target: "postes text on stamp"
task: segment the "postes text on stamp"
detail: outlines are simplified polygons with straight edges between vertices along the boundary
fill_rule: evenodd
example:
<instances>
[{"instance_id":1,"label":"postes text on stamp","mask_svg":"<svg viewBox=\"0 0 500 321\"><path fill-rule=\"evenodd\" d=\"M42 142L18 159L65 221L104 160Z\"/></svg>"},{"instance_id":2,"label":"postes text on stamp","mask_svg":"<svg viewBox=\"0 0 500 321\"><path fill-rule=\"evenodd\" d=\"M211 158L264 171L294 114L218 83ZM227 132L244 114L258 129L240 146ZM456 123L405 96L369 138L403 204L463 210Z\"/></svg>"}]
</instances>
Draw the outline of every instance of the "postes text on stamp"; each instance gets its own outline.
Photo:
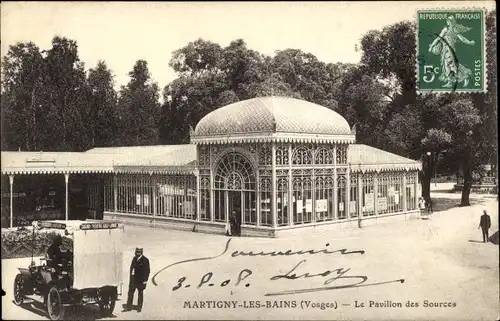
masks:
<instances>
[{"instance_id":1,"label":"postes text on stamp","mask_svg":"<svg viewBox=\"0 0 500 321\"><path fill-rule=\"evenodd\" d=\"M485 23L485 15L483 10L479 9L460 10L455 9L451 10L419 10L417 14L417 69L418 91L423 92L486 92Z\"/></svg>"}]
</instances>

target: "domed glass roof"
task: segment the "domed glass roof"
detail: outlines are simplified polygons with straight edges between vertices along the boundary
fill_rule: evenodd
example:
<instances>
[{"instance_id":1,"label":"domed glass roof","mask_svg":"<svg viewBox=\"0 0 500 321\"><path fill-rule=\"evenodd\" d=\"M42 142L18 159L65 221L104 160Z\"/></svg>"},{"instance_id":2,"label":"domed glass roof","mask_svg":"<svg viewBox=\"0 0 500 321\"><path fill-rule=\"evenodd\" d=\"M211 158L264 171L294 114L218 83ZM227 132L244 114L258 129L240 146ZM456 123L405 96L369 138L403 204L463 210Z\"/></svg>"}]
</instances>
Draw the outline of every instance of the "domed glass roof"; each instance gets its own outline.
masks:
<instances>
[{"instance_id":1,"label":"domed glass roof","mask_svg":"<svg viewBox=\"0 0 500 321\"><path fill-rule=\"evenodd\" d=\"M331 109L303 100L285 97L269 96L271 97L260 97L237 102L220 108L210 113L200 120L196 127L193 137L197 139L204 137L211 137L235 135L239 136L261 134L281 133L323 135L352 135L348 122L340 115Z\"/></svg>"}]
</instances>

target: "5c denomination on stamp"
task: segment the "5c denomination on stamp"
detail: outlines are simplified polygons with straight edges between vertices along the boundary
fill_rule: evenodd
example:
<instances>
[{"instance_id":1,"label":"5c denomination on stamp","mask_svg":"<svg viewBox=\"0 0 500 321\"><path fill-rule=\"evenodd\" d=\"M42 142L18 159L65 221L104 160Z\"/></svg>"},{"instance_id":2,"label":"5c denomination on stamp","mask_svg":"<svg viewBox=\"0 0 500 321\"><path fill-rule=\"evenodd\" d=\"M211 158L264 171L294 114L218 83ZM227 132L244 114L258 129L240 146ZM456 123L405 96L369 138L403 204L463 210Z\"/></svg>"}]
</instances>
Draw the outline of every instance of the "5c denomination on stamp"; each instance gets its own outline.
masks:
<instances>
[{"instance_id":1,"label":"5c denomination on stamp","mask_svg":"<svg viewBox=\"0 0 500 321\"><path fill-rule=\"evenodd\" d=\"M423 92L486 92L485 21L485 11L480 9L470 9L454 10L419 10L417 14L417 42L418 60L417 69L418 91Z\"/></svg>"}]
</instances>

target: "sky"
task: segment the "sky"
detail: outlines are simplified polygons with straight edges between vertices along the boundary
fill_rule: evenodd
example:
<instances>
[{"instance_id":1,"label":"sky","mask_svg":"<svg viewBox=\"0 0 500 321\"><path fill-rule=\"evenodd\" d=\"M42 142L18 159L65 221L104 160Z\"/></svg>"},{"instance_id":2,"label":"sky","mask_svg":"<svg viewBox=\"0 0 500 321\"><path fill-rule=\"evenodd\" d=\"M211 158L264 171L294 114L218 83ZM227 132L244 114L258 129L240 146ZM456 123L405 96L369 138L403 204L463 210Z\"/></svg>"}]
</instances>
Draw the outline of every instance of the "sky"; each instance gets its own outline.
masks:
<instances>
[{"instance_id":1,"label":"sky","mask_svg":"<svg viewBox=\"0 0 500 321\"><path fill-rule=\"evenodd\" d=\"M362 54L355 49L362 36L370 30L379 29L402 20L414 21L417 9L444 8L463 8L472 7L490 10L495 8L495 1L474 1L426 2L412 1L370 2L179 2L1 2L1 56L5 55L9 46L21 42L32 41L42 49L49 49L53 37L57 35L67 37L78 42L80 59L85 63L86 69L94 67L99 60L104 60L115 75L116 86L125 85L129 80L128 73L138 59L146 60L153 78L162 88L177 77L168 65L172 52L199 38L212 41L224 46L239 38L244 39L249 48L272 56L276 50L295 48L314 54L318 59L327 63L344 62L358 63Z\"/></svg>"}]
</instances>

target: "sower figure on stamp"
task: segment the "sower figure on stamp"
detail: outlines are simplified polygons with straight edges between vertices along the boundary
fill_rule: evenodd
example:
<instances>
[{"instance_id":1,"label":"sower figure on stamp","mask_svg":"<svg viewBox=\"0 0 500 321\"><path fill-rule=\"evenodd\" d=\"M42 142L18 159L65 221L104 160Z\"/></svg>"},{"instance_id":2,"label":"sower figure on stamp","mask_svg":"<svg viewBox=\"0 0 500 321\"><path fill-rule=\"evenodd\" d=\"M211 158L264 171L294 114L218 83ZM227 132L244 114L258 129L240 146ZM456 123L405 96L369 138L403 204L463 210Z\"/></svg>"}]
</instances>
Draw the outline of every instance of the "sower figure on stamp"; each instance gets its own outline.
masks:
<instances>
[{"instance_id":1,"label":"sower figure on stamp","mask_svg":"<svg viewBox=\"0 0 500 321\"><path fill-rule=\"evenodd\" d=\"M143 304L143 292L146 287L150 272L150 267L148 258L143 255L143 248L136 248L135 255L132 261L130 268L130 274L129 285L128 298L125 310L123 311L130 311L132 308L132 304L134 295L136 288L138 291L138 303L137 312L141 312Z\"/></svg>"},{"instance_id":2,"label":"sower figure on stamp","mask_svg":"<svg viewBox=\"0 0 500 321\"><path fill-rule=\"evenodd\" d=\"M483 242L488 242L489 236L489 229L491 226L491 220L489 215L488 215L486 210L483 210L483 214L480 219L480 223L479 224L478 229L481 228L482 230Z\"/></svg>"},{"instance_id":3,"label":"sower figure on stamp","mask_svg":"<svg viewBox=\"0 0 500 321\"><path fill-rule=\"evenodd\" d=\"M441 56L441 62L442 72L438 79L446 83L442 87L452 87L453 84L463 82L463 86L467 87L472 71L456 61L456 44L458 40L465 44L470 45L474 45L475 41L468 39L462 34L472 29L461 25L456 22L454 17L450 15L446 21L446 25L441 32L429 46L429 52L436 54Z\"/></svg>"}]
</instances>

